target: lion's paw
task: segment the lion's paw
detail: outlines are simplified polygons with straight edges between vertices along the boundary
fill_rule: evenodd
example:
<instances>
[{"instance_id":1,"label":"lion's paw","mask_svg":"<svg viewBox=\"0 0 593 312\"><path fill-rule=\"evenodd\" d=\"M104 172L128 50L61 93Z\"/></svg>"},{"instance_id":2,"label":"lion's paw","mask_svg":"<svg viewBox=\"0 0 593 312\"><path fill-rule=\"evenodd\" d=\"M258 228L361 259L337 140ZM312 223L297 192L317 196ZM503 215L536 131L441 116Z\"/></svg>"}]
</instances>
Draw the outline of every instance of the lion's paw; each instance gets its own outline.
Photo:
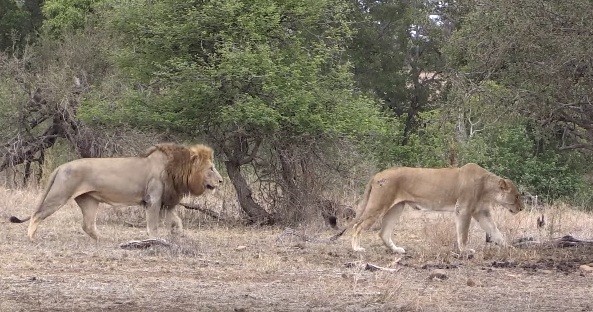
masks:
<instances>
[{"instance_id":1,"label":"lion's paw","mask_svg":"<svg viewBox=\"0 0 593 312\"><path fill-rule=\"evenodd\" d=\"M365 252L365 248L361 247L353 247L353 250L356 252Z\"/></svg>"}]
</instances>

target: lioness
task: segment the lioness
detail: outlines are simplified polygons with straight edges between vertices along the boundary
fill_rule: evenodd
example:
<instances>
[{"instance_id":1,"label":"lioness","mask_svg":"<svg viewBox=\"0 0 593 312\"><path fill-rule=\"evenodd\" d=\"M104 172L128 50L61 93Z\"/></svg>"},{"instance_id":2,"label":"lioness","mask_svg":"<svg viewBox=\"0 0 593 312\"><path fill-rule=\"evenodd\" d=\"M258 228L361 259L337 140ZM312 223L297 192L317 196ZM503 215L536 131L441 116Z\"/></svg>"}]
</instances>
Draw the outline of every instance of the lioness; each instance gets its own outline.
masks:
<instances>
[{"instance_id":1,"label":"lioness","mask_svg":"<svg viewBox=\"0 0 593 312\"><path fill-rule=\"evenodd\" d=\"M372 225L378 217L382 216L380 236L386 246L396 253L405 253L404 249L395 245L391 238L393 230L406 204L416 209L425 209L439 211L454 211L456 224L458 247L461 252L465 252L468 239L468 231L472 216L486 232L491 241L500 245L506 245L505 240L492 219L490 209L494 205L501 205L516 214L524 208L518 191L512 181L498 177L476 164L471 163L458 168L446 168L438 169L397 167L385 170L374 175L367 184L363 198L356 217L349 226L336 236L341 236L347 229L352 229L352 248L356 251L365 251L360 245L360 231Z\"/></svg>"},{"instance_id":2,"label":"lioness","mask_svg":"<svg viewBox=\"0 0 593 312\"><path fill-rule=\"evenodd\" d=\"M29 220L28 237L33 240L39 223L62 207L72 197L81 209L83 216L82 228L93 240L98 238L96 220L99 203L138 205L145 205L148 236L156 237L161 207L166 210L165 221L172 231L175 224L181 230L181 220L172 209L185 194L200 195L207 189L214 189L222 183L222 178L213 164L213 149L204 145L196 145L189 147L168 143L154 145L139 157L117 158L89 158L75 160L61 165L52 172L47 186L36 210L31 216L22 220L14 216L10 218L10 222L19 223Z\"/></svg>"}]
</instances>

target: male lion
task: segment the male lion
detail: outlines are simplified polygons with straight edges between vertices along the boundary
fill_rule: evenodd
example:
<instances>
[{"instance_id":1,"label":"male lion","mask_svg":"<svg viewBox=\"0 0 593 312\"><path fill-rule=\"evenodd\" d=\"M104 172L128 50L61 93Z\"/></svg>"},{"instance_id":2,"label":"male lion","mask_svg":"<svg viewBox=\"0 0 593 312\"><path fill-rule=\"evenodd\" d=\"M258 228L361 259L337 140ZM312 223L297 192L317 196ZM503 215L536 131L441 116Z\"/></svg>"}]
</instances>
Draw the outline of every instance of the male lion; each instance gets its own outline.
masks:
<instances>
[{"instance_id":1,"label":"male lion","mask_svg":"<svg viewBox=\"0 0 593 312\"><path fill-rule=\"evenodd\" d=\"M523 210L523 205L519 193L512 181L498 177L476 164L471 163L458 168L446 168L438 169L397 167L385 170L374 175L367 184L363 198L356 217L337 237L341 235L348 229L353 229L352 240L352 248L356 251L365 251L360 245L360 231L371 226L378 217L382 216L380 236L386 246L396 253L405 253L404 249L395 245L391 238L393 230L406 204L416 209L425 209L439 211L454 211L456 224L458 247L461 252L470 251L466 249L469 227L472 217L478 221L480 225L486 232L491 241L500 245L506 245L505 240L492 219L490 209L494 205L499 205L509 209L513 214Z\"/></svg>"},{"instance_id":2,"label":"male lion","mask_svg":"<svg viewBox=\"0 0 593 312\"><path fill-rule=\"evenodd\" d=\"M140 204L145 205L148 235L152 237L157 235L160 208L165 208L165 223L173 229L174 224L181 230L181 220L173 210L185 194L200 195L207 189L214 189L222 182L222 178L214 166L212 149L204 145L196 145L189 147L168 143L154 145L139 157L117 158L89 158L75 160L64 164L55 169L51 175L47 186L36 210L31 216L22 220L13 216L9 220L17 224L29 220L28 237L33 240L39 223L62 207L72 197L81 209L83 216L82 228L92 239L98 239L96 220L99 203L136 205Z\"/></svg>"}]
</instances>

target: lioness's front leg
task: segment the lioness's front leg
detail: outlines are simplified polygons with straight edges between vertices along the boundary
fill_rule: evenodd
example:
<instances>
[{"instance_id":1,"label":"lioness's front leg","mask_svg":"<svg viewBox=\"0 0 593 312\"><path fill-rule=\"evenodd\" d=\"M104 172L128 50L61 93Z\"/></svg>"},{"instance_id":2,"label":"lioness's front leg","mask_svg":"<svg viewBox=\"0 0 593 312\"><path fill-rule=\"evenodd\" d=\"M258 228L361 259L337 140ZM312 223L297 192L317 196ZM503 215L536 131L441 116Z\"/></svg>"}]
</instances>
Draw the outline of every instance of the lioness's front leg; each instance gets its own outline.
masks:
<instances>
[{"instance_id":1,"label":"lioness's front leg","mask_svg":"<svg viewBox=\"0 0 593 312\"><path fill-rule=\"evenodd\" d=\"M495 244L503 246L507 246L506 241L494 222L490 213L490 211L486 210L485 211L481 211L474 214L473 216L479 223L481 227L486 233L490 237L490 241L494 242Z\"/></svg>"},{"instance_id":2,"label":"lioness's front leg","mask_svg":"<svg viewBox=\"0 0 593 312\"><path fill-rule=\"evenodd\" d=\"M383 217L382 222L382 226L379 234L385 245L389 248L395 253L403 254L406 252L404 248L396 246L393 242L391 237L395 226L399 220L405 206L402 202L391 207L388 211Z\"/></svg>"},{"instance_id":3,"label":"lioness's front leg","mask_svg":"<svg viewBox=\"0 0 593 312\"><path fill-rule=\"evenodd\" d=\"M468 251L467 252L473 253L473 250L467 249L467 245L469 232L469 228L471 221L471 214L466 211L465 207L456 206L455 213L455 217L457 234L458 248L461 253Z\"/></svg>"}]
</instances>

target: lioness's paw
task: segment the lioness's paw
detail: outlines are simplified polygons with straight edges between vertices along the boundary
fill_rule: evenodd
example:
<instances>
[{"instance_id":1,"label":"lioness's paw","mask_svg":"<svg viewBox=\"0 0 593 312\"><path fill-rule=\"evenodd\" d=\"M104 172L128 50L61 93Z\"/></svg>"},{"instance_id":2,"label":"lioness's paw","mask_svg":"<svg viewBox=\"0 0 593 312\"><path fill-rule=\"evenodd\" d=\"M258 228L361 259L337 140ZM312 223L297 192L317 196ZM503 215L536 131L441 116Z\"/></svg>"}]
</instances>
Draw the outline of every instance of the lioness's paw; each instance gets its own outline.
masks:
<instances>
[{"instance_id":1,"label":"lioness's paw","mask_svg":"<svg viewBox=\"0 0 593 312\"><path fill-rule=\"evenodd\" d=\"M404 248L398 247L392 247L391 249L394 253L401 254L405 254L406 252Z\"/></svg>"},{"instance_id":2,"label":"lioness's paw","mask_svg":"<svg viewBox=\"0 0 593 312\"><path fill-rule=\"evenodd\" d=\"M353 247L353 250L356 252L365 252L365 248L361 247Z\"/></svg>"},{"instance_id":3,"label":"lioness's paw","mask_svg":"<svg viewBox=\"0 0 593 312\"><path fill-rule=\"evenodd\" d=\"M475 254L475 250L473 249L468 249L470 248L462 250L458 253L453 253L453 256L456 258L467 259L471 259L473 258Z\"/></svg>"}]
</instances>

